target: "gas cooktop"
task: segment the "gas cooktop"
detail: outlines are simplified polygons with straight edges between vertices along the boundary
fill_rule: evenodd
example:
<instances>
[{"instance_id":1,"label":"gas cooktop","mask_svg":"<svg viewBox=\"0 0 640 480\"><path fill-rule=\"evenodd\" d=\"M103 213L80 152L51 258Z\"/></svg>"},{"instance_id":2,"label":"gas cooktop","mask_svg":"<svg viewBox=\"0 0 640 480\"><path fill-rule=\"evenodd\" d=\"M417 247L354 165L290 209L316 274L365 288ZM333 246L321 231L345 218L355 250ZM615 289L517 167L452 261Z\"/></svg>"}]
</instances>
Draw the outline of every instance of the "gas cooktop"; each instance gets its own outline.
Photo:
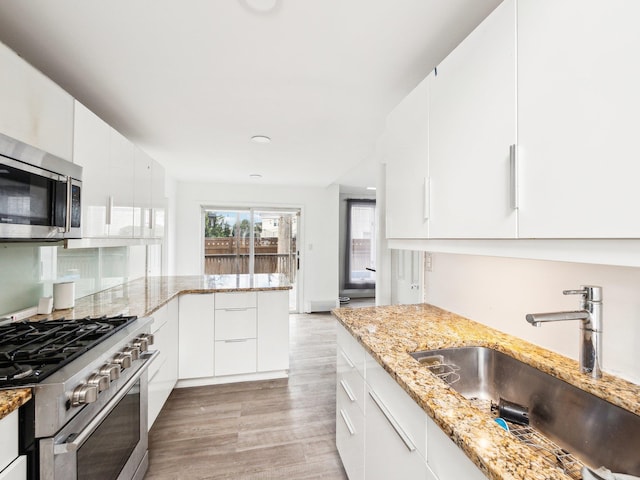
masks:
<instances>
[{"instance_id":1,"label":"gas cooktop","mask_svg":"<svg viewBox=\"0 0 640 480\"><path fill-rule=\"evenodd\" d=\"M95 346L119 330L136 320L136 316L120 316L113 317L87 318L72 320L45 320L37 322L15 322L0 327L0 388L19 386L38 383Z\"/></svg>"}]
</instances>

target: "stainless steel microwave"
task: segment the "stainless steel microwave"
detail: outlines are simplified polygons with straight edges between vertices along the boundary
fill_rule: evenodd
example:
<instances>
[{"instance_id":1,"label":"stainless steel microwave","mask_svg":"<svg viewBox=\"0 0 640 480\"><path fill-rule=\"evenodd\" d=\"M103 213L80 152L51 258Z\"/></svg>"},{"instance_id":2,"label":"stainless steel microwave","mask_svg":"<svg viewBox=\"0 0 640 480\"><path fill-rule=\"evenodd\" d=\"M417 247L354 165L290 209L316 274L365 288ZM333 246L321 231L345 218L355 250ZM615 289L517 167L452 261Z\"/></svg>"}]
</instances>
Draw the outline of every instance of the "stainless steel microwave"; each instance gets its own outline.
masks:
<instances>
[{"instance_id":1,"label":"stainless steel microwave","mask_svg":"<svg viewBox=\"0 0 640 480\"><path fill-rule=\"evenodd\" d=\"M0 133L0 241L21 240L59 240L67 238L81 238L81 213L82 167L4 135Z\"/></svg>"}]
</instances>

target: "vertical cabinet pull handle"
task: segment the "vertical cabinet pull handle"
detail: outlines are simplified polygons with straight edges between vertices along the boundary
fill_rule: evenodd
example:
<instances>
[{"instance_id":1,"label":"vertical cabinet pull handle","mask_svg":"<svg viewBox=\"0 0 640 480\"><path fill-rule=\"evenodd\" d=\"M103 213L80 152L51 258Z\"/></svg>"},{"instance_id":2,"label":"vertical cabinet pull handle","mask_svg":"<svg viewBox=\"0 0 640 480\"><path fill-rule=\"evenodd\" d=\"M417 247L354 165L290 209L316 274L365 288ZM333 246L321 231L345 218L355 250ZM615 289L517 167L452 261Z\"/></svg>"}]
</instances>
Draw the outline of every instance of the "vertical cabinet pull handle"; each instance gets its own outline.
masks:
<instances>
[{"instance_id":1,"label":"vertical cabinet pull handle","mask_svg":"<svg viewBox=\"0 0 640 480\"><path fill-rule=\"evenodd\" d=\"M430 216L430 178L425 176L424 181L424 195L423 214L424 220L428 220Z\"/></svg>"},{"instance_id":2,"label":"vertical cabinet pull handle","mask_svg":"<svg viewBox=\"0 0 640 480\"><path fill-rule=\"evenodd\" d=\"M346 413L341 408L340 413L340 414L351 436L355 435L355 430L351 422Z\"/></svg>"},{"instance_id":3,"label":"vertical cabinet pull handle","mask_svg":"<svg viewBox=\"0 0 640 480\"><path fill-rule=\"evenodd\" d=\"M340 352L343 358L344 358L348 365L351 369L355 368L355 366L351 360L346 354L345 352L341 350L341 352Z\"/></svg>"},{"instance_id":4,"label":"vertical cabinet pull handle","mask_svg":"<svg viewBox=\"0 0 640 480\"><path fill-rule=\"evenodd\" d=\"M107 225L111 225L112 221L112 216L114 205L114 201L113 196L109 196L107 200L106 222Z\"/></svg>"},{"instance_id":5,"label":"vertical cabinet pull handle","mask_svg":"<svg viewBox=\"0 0 640 480\"><path fill-rule=\"evenodd\" d=\"M382 401L373 391L369 391L369 395L385 417L396 433L400 438L403 442L409 451L412 452L416 450L416 448L414 444L406 432L402 428L394 418L389 411Z\"/></svg>"},{"instance_id":6,"label":"vertical cabinet pull handle","mask_svg":"<svg viewBox=\"0 0 640 480\"><path fill-rule=\"evenodd\" d=\"M517 145L512 143L509 148L510 174L510 205L513 210L518 209L519 207L518 196L519 198L518 185L518 164Z\"/></svg>"},{"instance_id":7,"label":"vertical cabinet pull handle","mask_svg":"<svg viewBox=\"0 0 640 480\"><path fill-rule=\"evenodd\" d=\"M347 383L343 380L340 381L340 384L347 395L351 402L355 402L357 400L356 399L350 388Z\"/></svg>"}]
</instances>

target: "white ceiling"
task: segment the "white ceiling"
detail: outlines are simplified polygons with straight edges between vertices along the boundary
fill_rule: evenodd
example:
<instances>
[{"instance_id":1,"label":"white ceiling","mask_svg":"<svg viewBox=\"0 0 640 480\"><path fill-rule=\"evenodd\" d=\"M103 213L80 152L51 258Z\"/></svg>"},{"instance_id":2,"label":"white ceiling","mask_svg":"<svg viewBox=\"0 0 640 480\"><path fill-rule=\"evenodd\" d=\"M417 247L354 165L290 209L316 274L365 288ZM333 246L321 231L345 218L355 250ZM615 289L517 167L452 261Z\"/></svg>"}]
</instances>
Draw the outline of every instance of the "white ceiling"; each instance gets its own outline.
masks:
<instances>
[{"instance_id":1,"label":"white ceiling","mask_svg":"<svg viewBox=\"0 0 640 480\"><path fill-rule=\"evenodd\" d=\"M371 182L370 160L388 112L502 0L120 0L98 1L74 0L0 0L0 39L164 165L177 179L216 182L325 186L335 182L354 184ZM252 143L249 137L260 134L273 138L269 145ZM249 180L251 172L264 175L260 180Z\"/></svg>"}]
</instances>

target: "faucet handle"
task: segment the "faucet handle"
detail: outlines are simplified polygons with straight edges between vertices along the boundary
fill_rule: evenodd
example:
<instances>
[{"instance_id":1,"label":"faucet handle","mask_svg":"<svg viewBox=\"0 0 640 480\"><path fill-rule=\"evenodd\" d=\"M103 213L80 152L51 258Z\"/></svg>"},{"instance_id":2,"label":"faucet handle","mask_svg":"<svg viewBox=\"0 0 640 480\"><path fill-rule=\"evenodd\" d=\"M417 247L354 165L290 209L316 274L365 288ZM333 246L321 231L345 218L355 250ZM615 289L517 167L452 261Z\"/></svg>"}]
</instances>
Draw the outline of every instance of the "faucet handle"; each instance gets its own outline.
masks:
<instances>
[{"instance_id":1,"label":"faucet handle","mask_svg":"<svg viewBox=\"0 0 640 480\"><path fill-rule=\"evenodd\" d=\"M563 295L583 295L586 301L595 302L602 302L602 287L598 286L590 285L583 285L581 290L563 290Z\"/></svg>"}]
</instances>

